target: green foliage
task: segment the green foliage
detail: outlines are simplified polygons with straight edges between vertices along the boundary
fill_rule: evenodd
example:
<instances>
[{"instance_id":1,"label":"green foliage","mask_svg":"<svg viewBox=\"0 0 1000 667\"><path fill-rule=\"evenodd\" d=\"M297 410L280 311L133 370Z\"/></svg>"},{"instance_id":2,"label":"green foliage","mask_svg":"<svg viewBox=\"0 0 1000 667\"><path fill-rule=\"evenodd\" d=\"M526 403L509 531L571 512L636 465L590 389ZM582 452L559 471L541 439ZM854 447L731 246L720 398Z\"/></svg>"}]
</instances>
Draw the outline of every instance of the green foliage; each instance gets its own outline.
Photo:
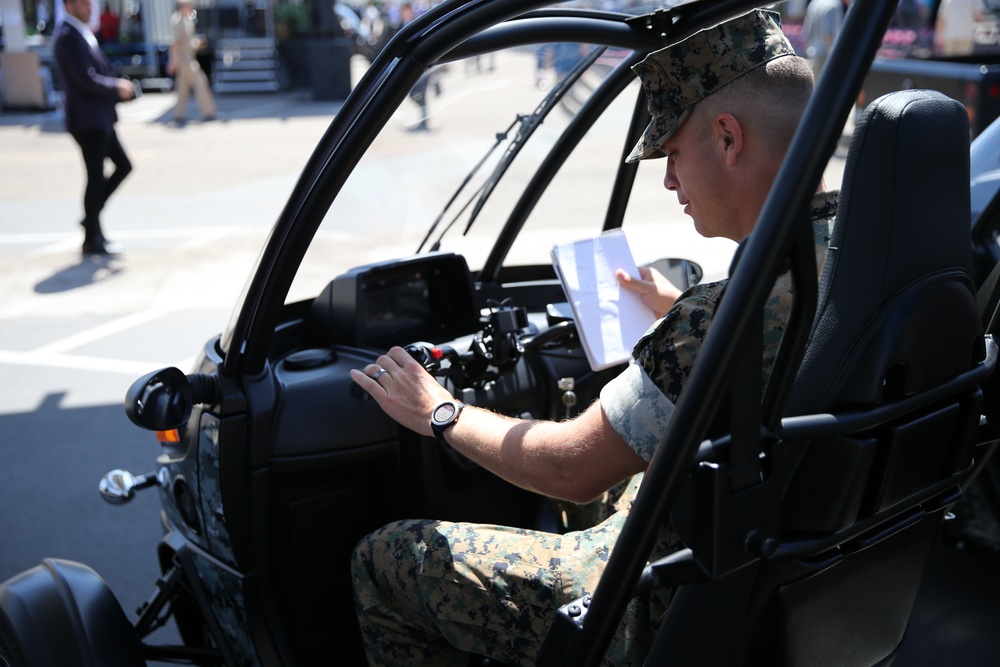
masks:
<instances>
[{"instance_id":1,"label":"green foliage","mask_svg":"<svg viewBox=\"0 0 1000 667\"><path fill-rule=\"evenodd\" d=\"M290 34L299 35L308 33L312 27L312 23L310 13L307 7L303 4L284 1L277 3L274 7L274 20L276 25L286 25Z\"/></svg>"}]
</instances>

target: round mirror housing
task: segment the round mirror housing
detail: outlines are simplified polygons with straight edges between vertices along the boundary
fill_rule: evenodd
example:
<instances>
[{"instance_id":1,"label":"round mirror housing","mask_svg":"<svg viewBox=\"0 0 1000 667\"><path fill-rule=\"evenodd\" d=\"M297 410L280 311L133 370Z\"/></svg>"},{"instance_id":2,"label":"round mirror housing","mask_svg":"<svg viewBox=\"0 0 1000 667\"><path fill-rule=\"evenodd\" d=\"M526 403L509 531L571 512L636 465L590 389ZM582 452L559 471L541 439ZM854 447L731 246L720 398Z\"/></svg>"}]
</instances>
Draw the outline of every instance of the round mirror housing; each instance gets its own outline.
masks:
<instances>
[{"instance_id":1,"label":"round mirror housing","mask_svg":"<svg viewBox=\"0 0 1000 667\"><path fill-rule=\"evenodd\" d=\"M153 372L137 379L128 390L125 400L125 411L130 420L139 427L150 430L159 431L178 429L186 423L191 414L193 403L191 384L187 376L177 368L171 367Z\"/></svg>"},{"instance_id":2,"label":"round mirror housing","mask_svg":"<svg viewBox=\"0 0 1000 667\"><path fill-rule=\"evenodd\" d=\"M674 258L662 258L645 265L657 270L682 291L698 283L703 279L704 271L699 263L686 259Z\"/></svg>"},{"instance_id":3,"label":"round mirror housing","mask_svg":"<svg viewBox=\"0 0 1000 667\"><path fill-rule=\"evenodd\" d=\"M120 469L116 469L107 473L101 480L99 484L99 491L103 499L114 504L121 504L127 502L132 499L137 483L136 477L127 470Z\"/></svg>"}]
</instances>

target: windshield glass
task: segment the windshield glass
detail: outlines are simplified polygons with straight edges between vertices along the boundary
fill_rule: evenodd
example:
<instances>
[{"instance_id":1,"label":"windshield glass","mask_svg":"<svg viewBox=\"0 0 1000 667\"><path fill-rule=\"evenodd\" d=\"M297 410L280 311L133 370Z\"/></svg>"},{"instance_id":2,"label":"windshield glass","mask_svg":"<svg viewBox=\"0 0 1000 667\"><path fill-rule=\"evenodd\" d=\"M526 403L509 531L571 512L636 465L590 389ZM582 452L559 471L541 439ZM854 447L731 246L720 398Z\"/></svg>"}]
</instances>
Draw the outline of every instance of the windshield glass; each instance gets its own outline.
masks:
<instances>
[{"instance_id":1,"label":"windshield glass","mask_svg":"<svg viewBox=\"0 0 1000 667\"><path fill-rule=\"evenodd\" d=\"M352 267L415 253L434 226L424 251L440 239L440 249L464 254L473 271L481 267L518 198L576 112L627 51L610 49L593 54L593 44L541 44L514 48L433 68L403 103L355 169L326 216L297 275L287 300L294 301L314 297L330 279ZM549 264L552 245L600 233L618 168L626 148L626 134L640 87L634 80L593 126L540 199L507 257L506 264ZM649 160L641 164L624 223L638 263L668 256L681 256L704 263L707 276L726 270L732 242L707 241L696 234L673 195L662 188L664 160ZM532 115L541 107L546 96L579 62L593 55L593 62L535 129L496 183L490 181L515 135L528 133ZM494 189L469 228L471 212L477 209L478 193L488 185ZM713 261L712 250L723 247L724 260ZM366 63L355 60L356 76Z\"/></svg>"},{"instance_id":2,"label":"windshield glass","mask_svg":"<svg viewBox=\"0 0 1000 667\"><path fill-rule=\"evenodd\" d=\"M290 302L313 298L333 278L351 268L433 249L461 253L473 271L480 269L530 181L576 113L615 67L632 54L624 49L591 44L545 43L513 47L432 68L401 104L352 173L326 215L306 255L286 300ZM549 266L551 246L598 234L604 225L618 167L631 147L626 137L637 100L645 98L635 78L595 122L536 203L503 264ZM705 239L697 234L674 194L663 188L665 160L643 160L630 192L622 224L639 265L669 256L690 259L702 265L706 281L725 277L736 244L726 239ZM545 106L544 99L580 62L593 60L544 118L532 116ZM836 157L827 176L828 188L839 187L843 155ZM497 169L517 136L529 136L509 164ZM368 62L355 55L353 65L355 82L363 75ZM484 189L490 193L484 204L479 195Z\"/></svg>"}]
</instances>

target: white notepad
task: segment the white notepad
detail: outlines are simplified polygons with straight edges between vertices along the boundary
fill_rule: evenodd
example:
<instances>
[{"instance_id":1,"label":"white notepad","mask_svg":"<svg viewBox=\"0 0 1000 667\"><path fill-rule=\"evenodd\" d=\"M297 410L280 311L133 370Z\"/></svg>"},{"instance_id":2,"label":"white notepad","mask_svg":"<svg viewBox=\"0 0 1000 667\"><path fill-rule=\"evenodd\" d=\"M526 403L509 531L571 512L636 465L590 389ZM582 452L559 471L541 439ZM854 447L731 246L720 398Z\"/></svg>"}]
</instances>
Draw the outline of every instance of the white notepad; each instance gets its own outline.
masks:
<instances>
[{"instance_id":1,"label":"white notepad","mask_svg":"<svg viewBox=\"0 0 1000 667\"><path fill-rule=\"evenodd\" d=\"M621 288L615 276L616 269L623 269L636 278L640 276L625 235L620 228L592 238L555 246L551 251L552 261L574 314L577 330L592 370L598 370L628 361L634 345L656 320L653 311L645 305L639 295Z\"/></svg>"}]
</instances>

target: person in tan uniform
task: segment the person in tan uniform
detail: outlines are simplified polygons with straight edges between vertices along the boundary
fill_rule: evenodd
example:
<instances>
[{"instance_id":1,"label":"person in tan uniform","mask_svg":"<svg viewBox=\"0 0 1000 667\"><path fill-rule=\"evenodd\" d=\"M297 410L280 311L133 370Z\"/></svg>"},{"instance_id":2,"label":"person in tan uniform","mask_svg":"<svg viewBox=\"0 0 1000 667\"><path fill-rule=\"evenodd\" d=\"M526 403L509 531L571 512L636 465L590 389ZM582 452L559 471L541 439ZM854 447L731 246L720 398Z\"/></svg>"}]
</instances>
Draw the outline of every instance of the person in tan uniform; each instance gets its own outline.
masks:
<instances>
[{"instance_id":1,"label":"person in tan uniform","mask_svg":"<svg viewBox=\"0 0 1000 667\"><path fill-rule=\"evenodd\" d=\"M196 59L197 51L204 47L204 39L196 36L194 31L193 4L191 0L179 0L176 11L171 18L172 39L167 66L167 73L175 78L174 86L177 93L177 103L174 109L174 121L185 122L190 90L194 89L202 120L207 121L214 120L216 116L216 105L205 74Z\"/></svg>"},{"instance_id":2,"label":"person in tan uniform","mask_svg":"<svg viewBox=\"0 0 1000 667\"><path fill-rule=\"evenodd\" d=\"M982 18L986 9L982 0L941 0L938 11L935 26L934 43L936 54L946 56L966 56L973 53L975 46L975 39L976 25Z\"/></svg>"}]
</instances>

